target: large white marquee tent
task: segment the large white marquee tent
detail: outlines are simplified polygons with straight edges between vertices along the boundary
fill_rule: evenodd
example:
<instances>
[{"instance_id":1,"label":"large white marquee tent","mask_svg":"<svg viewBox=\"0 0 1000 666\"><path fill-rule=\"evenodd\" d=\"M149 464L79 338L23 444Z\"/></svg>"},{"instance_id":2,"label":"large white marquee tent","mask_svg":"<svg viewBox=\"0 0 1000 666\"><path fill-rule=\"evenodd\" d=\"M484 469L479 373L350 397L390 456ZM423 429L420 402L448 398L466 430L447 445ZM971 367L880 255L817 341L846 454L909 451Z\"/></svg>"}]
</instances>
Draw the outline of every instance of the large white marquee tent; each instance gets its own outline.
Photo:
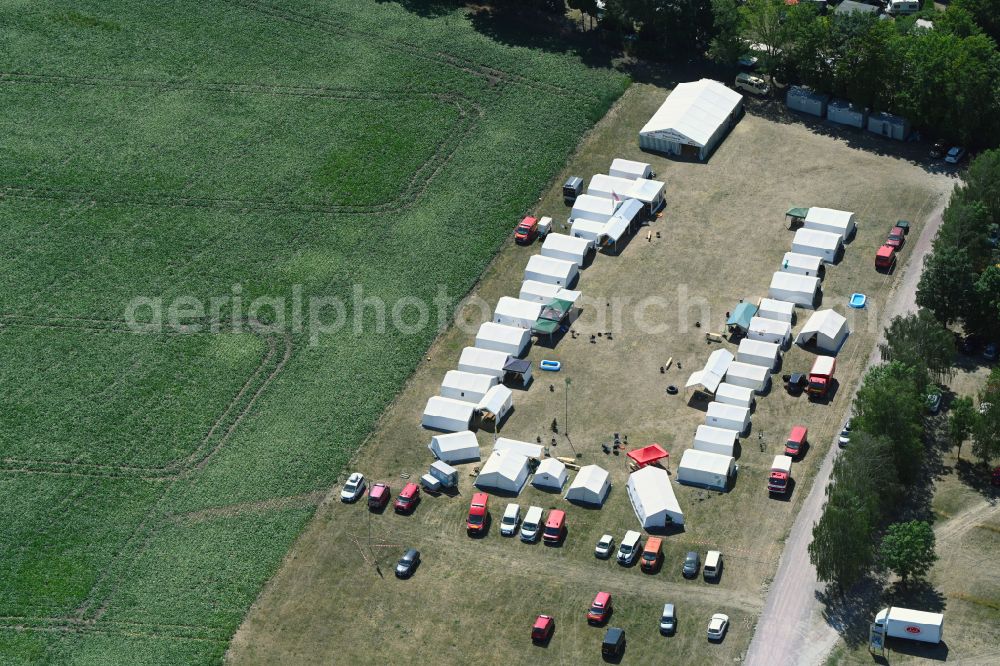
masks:
<instances>
[{"instance_id":1,"label":"large white marquee tent","mask_svg":"<svg viewBox=\"0 0 1000 666\"><path fill-rule=\"evenodd\" d=\"M626 486L626 490L638 519L644 529L661 529L671 525L684 525L683 513L677 501L666 470L653 466L647 466L630 474Z\"/></svg>"},{"instance_id":2,"label":"large white marquee tent","mask_svg":"<svg viewBox=\"0 0 1000 666\"><path fill-rule=\"evenodd\" d=\"M714 80L702 79L698 81L678 84L660 107L640 131L639 142L641 148L668 154L695 157L704 161L734 123L742 107L743 99L741 95Z\"/></svg>"}]
</instances>

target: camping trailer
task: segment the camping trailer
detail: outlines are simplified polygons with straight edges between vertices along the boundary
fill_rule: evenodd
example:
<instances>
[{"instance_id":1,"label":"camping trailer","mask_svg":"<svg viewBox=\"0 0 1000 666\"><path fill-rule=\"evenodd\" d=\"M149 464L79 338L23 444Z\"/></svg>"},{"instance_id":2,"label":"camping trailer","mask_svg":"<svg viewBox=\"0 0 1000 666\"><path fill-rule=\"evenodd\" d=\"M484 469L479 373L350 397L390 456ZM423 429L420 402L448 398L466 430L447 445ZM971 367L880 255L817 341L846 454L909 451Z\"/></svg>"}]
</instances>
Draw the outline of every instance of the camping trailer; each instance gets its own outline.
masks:
<instances>
[{"instance_id":1,"label":"camping trailer","mask_svg":"<svg viewBox=\"0 0 1000 666\"><path fill-rule=\"evenodd\" d=\"M591 243L585 239L557 233L550 233L542 244L541 251L541 256L572 262L579 268L583 267L587 256L593 247Z\"/></svg>"},{"instance_id":2,"label":"camping trailer","mask_svg":"<svg viewBox=\"0 0 1000 666\"><path fill-rule=\"evenodd\" d=\"M492 322L485 322L480 326L475 339L475 347L483 349L505 353L517 357L521 356L525 351L530 343L531 337L530 331L526 329Z\"/></svg>"},{"instance_id":3,"label":"camping trailer","mask_svg":"<svg viewBox=\"0 0 1000 666\"><path fill-rule=\"evenodd\" d=\"M621 158L615 158L612 162L608 172L612 176L623 178L634 179L638 178L647 179L652 179L655 175L650 164Z\"/></svg>"},{"instance_id":4,"label":"camping trailer","mask_svg":"<svg viewBox=\"0 0 1000 666\"><path fill-rule=\"evenodd\" d=\"M786 252L783 257L781 264L781 271L813 277L823 277L825 269L823 260L819 256L803 254L792 252Z\"/></svg>"},{"instance_id":5,"label":"camping trailer","mask_svg":"<svg viewBox=\"0 0 1000 666\"><path fill-rule=\"evenodd\" d=\"M721 383L713 395L716 402L735 405L740 407L753 408L755 403L754 393L752 389L745 387L727 383Z\"/></svg>"},{"instance_id":6,"label":"camping trailer","mask_svg":"<svg viewBox=\"0 0 1000 666\"><path fill-rule=\"evenodd\" d=\"M728 489L730 480L735 472L735 461L733 457L694 449L687 449L683 454L677 472L677 479L679 483L723 491Z\"/></svg>"},{"instance_id":7,"label":"camping trailer","mask_svg":"<svg viewBox=\"0 0 1000 666\"><path fill-rule=\"evenodd\" d=\"M602 506L611 488L608 472L600 467L595 465L582 466L565 494L566 500L587 505Z\"/></svg>"},{"instance_id":8,"label":"camping trailer","mask_svg":"<svg viewBox=\"0 0 1000 666\"><path fill-rule=\"evenodd\" d=\"M489 375L495 377L500 381L503 377L503 368L509 358L509 354L501 352L473 347L465 347L462 352L458 364L458 370L468 373Z\"/></svg>"},{"instance_id":9,"label":"camping trailer","mask_svg":"<svg viewBox=\"0 0 1000 666\"><path fill-rule=\"evenodd\" d=\"M900 141L905 141L910 134L910 123L906 118L885 112L877 112L869 115L867 126L868 131L884 137Z\"/></svg>"},{"instance_id":10,"label":"camping trailer","mask_svg":"<svg viewBox=\"0 0 1000 666\"><path fill-rule=\"evenodd\" d=\"M630 474L626 486L626 490L636 515L644 530L663 529L669 526L685 524L683 513L677 501L666 470L653 466L647 466Z\"/></svg>"},{"instance_id":11,"label":"camping trailer","mask_svg":"<svg viewBox=\"0 0 1000 666\"><path fill-rule=\"evenodd\" d=\"M475 433L467 430L433 436L428 447L435 458L449 464L458 464L480 460L480 449ZM435 474L432 468L431 473Z\"/></svg>"},{"instance_id":12,"label":"camping trailer","mask_svg":"<svg viewBox=\"0 0 1000 666\"><path fill-rule=\"evenodd\" d=\"M835 263L842 248L842 237L838 234L803 227L796 232L792 244L792 251L796 253L818 256L828 263Z\"/></svg>"},{"instance_id":13,"label":"camping trailer","mask_svg":"<svg viewBox=\"0 0 1000 666\"><path fill-rule=\"evenodd\" d=\"M446 432L455 432L469 430L474 414L476 404L439 396L434 396L428 400L422 415L421 423L424 428Z\"/></svg>"},{"instance_id":14,"label":"camping trailer","mask_svg":"<svg viewBox=\"0 0 1000 666\"><path fill-rule=\"evenodd\" d=\"M751 425L750 412L748 408L717 402L711 402L707 408L705 425L723 429L733 430L742 435L748 431Z\"/></svg>"},{"instance_id":15,"label":"camping trailer","mask_svg":"<svg viewBox=\"0 0 1000 666\"><path fill-rule=\"evenodd\" d=\"M529 471L528 458L512 451L499 452L495 451L486 459L474 483L477 488L497 491L515 495L519 494L528 479Z\"/></svg>"},{"instance_id":16,"label":"camping trailer","mask_svg":"<svg viewBox=\"0 0 1000 666\"><path fill-rule=\"evenodd\" d=\"M788 322L771 319L763 317L753 317L747 330L747 339L756 340L773 343L777 344L783 348L787 348L791 339L791 326Z\"/></svg>"},{"instance_id":17,"label":"camping trailer","mask_svg":"<svg viewBox=\"0 0 1000 666\"><path fill-rule=\"evenodd\" d=\"M489 390L497 384L499 380L497 376L477 373L473 373L457 370L452 370L447 372L441 384L440 391L441 396L475 404L479 403Z\"/></svg>"},{"instance_id":18,"label":"camping trailer","mask_svg":"<svg viewBox=\"0 0 1000 666\"><path fill-rule=\"evenodd\" d=\"M754 365L759 365L766 368L770 371L774 370L780 359L780 346L775 343L745 338L740 342L736 357L737 361Z\"/></svg>"},{"instance_id":19,"label":"camping trailer","mask_svg":"<svg viewBox=\"0 0 1000 666\"><path fill-rule=\"evenodd\" d=\"M505 296L500 298L494 311L493 322L507 325L531 330L541 313L543 305L539 303Z\"/></svg>"},{"instance_id":20,"label":"camping trailer","mask_svg":"<svg viewBox=\"0 0 1000 666\"><path fill-rule=\"evenodd\" d=\"M587 219L596 222L607 222L617 209L619 202L612 199L583 194L578 197L575 201L570 216L571 220Z\"/></svg>"},{"instance_id":21,"label":"camping trailer","mask_svg":"<svg viewBox=\"0 0 1000 666\"><path fill-rule=\"evenodd\" d=\"M835 355L846 340L850 332L846 318L833 310L827 309L815 312L806 322L796 338L796 344L805 347L812 344L820 351Z\"/></svg>"},{"instance_id":22,"label":"camping trailer","mask_svg":"<svg viewBox=\"0 0 1000 666\"><path fill-rule=\"evenodd\" d=\"M535 487L544 490L561 491L568 478L568 474L564 463L555 458L546 458L540 463L536 469L531 483Z\"/></svg>"},{"instance_id":23,"label":"camping trailer","mask_svg":"<svg viewBox=\"0 0 1000 666\"><path fill-rule=\"evenodd\" d=\"M773 274L768 293L770 297L791 302L806 308L814 308L818 297L820 278L811 277L778 271Z\"/></svg>"},{"instance_id":24,"label":"camping trailer","mask_svg":"<svg viewBox=\"0 0 1000 666\"><path fill-rule=\"evenodd\" d=\"M707 425L699 425L695 435L693 449L711 452L721 455L730 456L735 456L735 447L740 433L735 430Z\"/></svg>"},{"instance_id":25,"label":"camping trailer","mask_svg":"<svg viewBox=\"0 0 1000 666\"><path fill-rule=\"evenodd\" d=\"M564 287L568 287L576 280L579 268L577 264L573 262L541 255L534 255L529 260L524 272L524 279L548 283Z\"/></svg>"},{"instance_id":26,"label":"camping trailer","mask_svg":"<svg viewBox=\"0 0 1000 666\"><path fill-rule=\"evenodd\" d=\"M827 119L835 123L849 126L861 129L864 128L867 118L867 110L845 99L834 99L829 101L827 108Z\"/></svg>"},{"instance_id":27,"label":"camping trailer","mask_svg":"<svg viewBox=\"0 0 1000 666\"><path fill-rule=\"evenodd\" d=\"M786 97L786 104L790 110L797 111L822 118L826 115L827 106L829 99L829 95L818 93L804 86L793 86L789 87Z\"/></svg>"},{"instance_id":28,"label":"camping trailer","mask_svg":"<svg viewBox=\"0 0 1000 666\"><path fill-rule=\"evenodd\" d=\"M735 361L728 368L725 379L727 383L745 387L751 389L759 394L766 392L770 384L770 372L766 367Z\"/></svg>"},{"instance_id":29,"label":"camping trailer","mask_svg":"<svg viewBox=\"0 0 1000 666\"><path fill-rule=\"evenodd\" d=\"M812 207L805 219L803 228L832 233L839 235L842 241L846 241L852 237L856 230L856 224L855 213L826 208Z\"/></svg>"},{"instance_id":30,"label":"camping trailer","mask_svg":"<svg viewBox=\"0 0 1000 666\"><path fill-rule=\"evenodd\" d=\"M794 320L794 304L790 302L766 298L761 298L757 313L757 317L785 322L792 324Z\"/></svg>"}]
</instances>

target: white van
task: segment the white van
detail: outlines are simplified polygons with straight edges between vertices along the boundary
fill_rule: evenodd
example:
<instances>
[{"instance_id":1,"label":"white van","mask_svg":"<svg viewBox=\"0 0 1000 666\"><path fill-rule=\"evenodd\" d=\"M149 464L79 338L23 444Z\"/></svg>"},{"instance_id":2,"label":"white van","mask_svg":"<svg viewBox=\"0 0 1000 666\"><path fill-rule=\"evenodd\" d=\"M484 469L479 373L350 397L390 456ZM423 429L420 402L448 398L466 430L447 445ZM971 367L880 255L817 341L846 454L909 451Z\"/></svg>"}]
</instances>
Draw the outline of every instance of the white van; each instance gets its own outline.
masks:
<instances>
[{"instance_id":1,"label":"white van","mask_svg":"<svg viewBox=\"0 0 1000 666\"><path fill-rule=\"evenodd\" d=\"M762 78L746 73L739 73L736 78L734 85L737 89L759 95L767 95L769 92L769 85Z\"/></svg>"},{"instance_id":2,"label":"white van","mask_svg":"<svg viewBox=\"0 0 1000 666\"><path fill-rule=\"evenodd\" d=\"M720 551L711 550L707 552L703 568L703 575L705 580L713 580L718 579L721 574L723 566L723 559Z\"/></svg>"},{"instance_id":3,"label":"white van","mask_svg":"<svg viewBox=\"0 0 1000 666\"><path fill-rule=\"evenodd\" d=\"M509 503L506 508L501 521L500 530L502 536L512 536L517 532L517 528L520 521L520 509L518 503Z\"/></svg>"},{"instance_id":4,"label":"white van","mask_svg":"<svg viewBox=\"0 0 1000 666\"><path fill-rule=\"evenodd\" d=\"M886 9L888 14L896 16L907 15L916 13L920 11L920 2L916 0L890 0Z\"/></svg>"},{"instance_id":5,"label":"white van","mask_svg":"<svg viewBox=\"0 0 1000 666\"><path fill-rule=\"evenodd\" d=\"M543 511L542 507L530 506L526 513L521 526L520 534L520 538L523 542L530 543L537 540L541 530Z\"/></svg>"},{"instance_id":6,"label":"white van","mask_svg":"<svg viewBox=\"0 0 1000 666\"><path fill-rule=\"evenodd\" d=\"M636 559L642 549L641 538L640 532L632 531L627 531L620 544L617 554L617 559L618 563L624 566L631 565Z\"/></svg>"}]
</instances>

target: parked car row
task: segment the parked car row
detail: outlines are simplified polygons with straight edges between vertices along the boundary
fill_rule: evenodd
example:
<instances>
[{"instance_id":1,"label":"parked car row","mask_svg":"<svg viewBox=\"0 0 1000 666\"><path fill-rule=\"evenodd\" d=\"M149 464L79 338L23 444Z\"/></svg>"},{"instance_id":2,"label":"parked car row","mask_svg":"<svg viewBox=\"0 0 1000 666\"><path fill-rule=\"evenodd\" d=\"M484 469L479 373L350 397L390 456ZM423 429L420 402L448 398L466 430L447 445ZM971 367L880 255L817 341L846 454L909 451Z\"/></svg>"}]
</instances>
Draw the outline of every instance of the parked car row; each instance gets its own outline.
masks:
<instances>
[{"instance_id":1,"label":"parked car row","mask_svg":"<svg viewBox=\"0 0 1000 666\"><path fill-rule=\"evenodd\" d=\"M618 548L616 560L621 566L630 566L639 560L641 570L648 573L655 573L661 568L664 558L662 550L662 539L658 537L651 537L643 544L640 533L631 530L626 532ZM705 580L717 580L722 572L722 555L720 551L711 550L707 552L703 572ZM687 555L682 566L682 575L686 578L695 578L701 566L700 557L696 551L690 551ZM614 546L614 537L607 534L600 538L595 548L595 556L601 559L609 558Z\"/></svg>"},{"instance_id":2,"label":"parked car row","mask_svg":"<svg viewBox=\"0 0 1000 666\"><path fill-rule=\"evenodd\" d=\"M527 543L532 543L538 540L540 535L545 544L556 545L562 543L567 533L567 523L565 511L558 509L551 509L546 517L542 508L537 506L530 506L526 512L522 521L520 511L520 505L516 503L509 503L506 508L500 524L500 531L502 536L512 537L519 534L521 541Z\"/></svg>"},{"instance_id":3,"label":"parked car row","mask_svg":"<svg viewBox=\"0 0 1000 666\"><path fill-rule=\"evenodd\" d=\"M875 269L882 271L890 271L895 265L898 253L904 245L906 236L909 232L909 222L905 220L899 220L890 228L886 239L882 246L876 251L875 260Z\"/></svg>"}]
</instances>

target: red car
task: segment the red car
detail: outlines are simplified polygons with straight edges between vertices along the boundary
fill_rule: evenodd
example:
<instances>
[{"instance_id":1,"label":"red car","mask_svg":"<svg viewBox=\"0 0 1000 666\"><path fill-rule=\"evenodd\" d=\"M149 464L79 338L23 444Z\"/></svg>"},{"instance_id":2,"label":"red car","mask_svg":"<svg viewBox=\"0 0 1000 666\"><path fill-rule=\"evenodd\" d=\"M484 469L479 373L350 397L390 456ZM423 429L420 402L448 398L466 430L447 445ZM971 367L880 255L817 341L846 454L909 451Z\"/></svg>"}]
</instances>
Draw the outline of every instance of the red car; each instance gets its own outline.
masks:
<instances>
[{"instance_id":1,"label":"red car","mask_svg":"<svg viewBox=\"0 0 1000 666\"><path fill-rule=\"evenodd\" d=\"M532 641L538 643L544 642L550 639L554 631L555 624L554 620L551 616L540 614L537 617L532 627L531 636Z\"/></svg>"},{"instance_id":2,"label":"red car","mask_svg":"<svg viewBox=\"0 0 1000 666\"><path fill-rule=\"evenodd\" d=\"M398 513L412 513L420 499L420 491L418 485L412 482L406 484L397 498L394 504L394 510Z\"/></svg>"},{"instance_id":3,"label":"red car","mask_svg":"<svg viewBox=\"0 0 1000 666\"><path fill-rule=\"evenodd\" d=\"M391 490L387 483L377 482L371 488L369 492L368 505L370 510L380 510L386 507L390 498Z\"/></svg>"},{"instance_id":4,"label":"red car","mask_svg":"<svg viewBox=\"0 0 1000 666\"><path fill-rule=\"evenodd\" d=\"M587 614L587 622L593 624L602 624L608 620L612 611L612 601L610 593L604 592L598 592Z\"/></svg>"},{"instance_id":5,"label":"red car","mask_svg":"<svg viewBox=\"0 0 1000 666\"><path fill-rule=\"evenodd\" d=\"M478 492L473 495L467 520L467 532L471 535L480 535L485 533L487 522L487 513L488 495L482 492Z\"/></svg>"},{"instance_id":6,"label":"red car","mask_svg":"<svg viewBox=\"0 0 1000 666\"><path fill-rule=\"evenodd\" d=\"M797 425L792 427L790 434L785 445L784 454L794 459L800 458L807 444L807 435L808 431L805 426Z\"/></svg>"},{"instance_id":7,"label":"red car","mask_svg":"<svg viewBox=\"0 0 1000 666\"><path fill-rule=\"evenodd\" d=\"M538 221L535 217L529 216L525 216L515 229L515 242L519 244L530 244L535 240L538 234Z\"/></svg>"},{"instance_id":8,"label":"red car","mask_svg":"<svg viewBox=\"0 0 1000 666\"><path fill-rule=\"evenodd\" d=\"M554 509L550 511L545 524L543 535L543 539L545 543L554 545L560 543L564 538L566 531L565 511Z\"/></svg>"},{"instance_id":9,"label":"red car","mask_svg":"<svg viewBox=\"0 0 1000 666\"><path fill-rule=\"evenodd\" d=\"M893 226L889 233L885 245L899 250L903 245L905 238L905 230L898 226Z\"/></svg>"},{"instance_id":10,"label":"red car","mask_svg":"<svg viewBox=\"0 0 1000 666\"><path fill-rule=\"evenodd\" d=\"M896 248L888 245L882 245L877 251L875 257L875 267L877 270L888 271L892 269L896 261Z\"/></svg>"}]
</instances>

